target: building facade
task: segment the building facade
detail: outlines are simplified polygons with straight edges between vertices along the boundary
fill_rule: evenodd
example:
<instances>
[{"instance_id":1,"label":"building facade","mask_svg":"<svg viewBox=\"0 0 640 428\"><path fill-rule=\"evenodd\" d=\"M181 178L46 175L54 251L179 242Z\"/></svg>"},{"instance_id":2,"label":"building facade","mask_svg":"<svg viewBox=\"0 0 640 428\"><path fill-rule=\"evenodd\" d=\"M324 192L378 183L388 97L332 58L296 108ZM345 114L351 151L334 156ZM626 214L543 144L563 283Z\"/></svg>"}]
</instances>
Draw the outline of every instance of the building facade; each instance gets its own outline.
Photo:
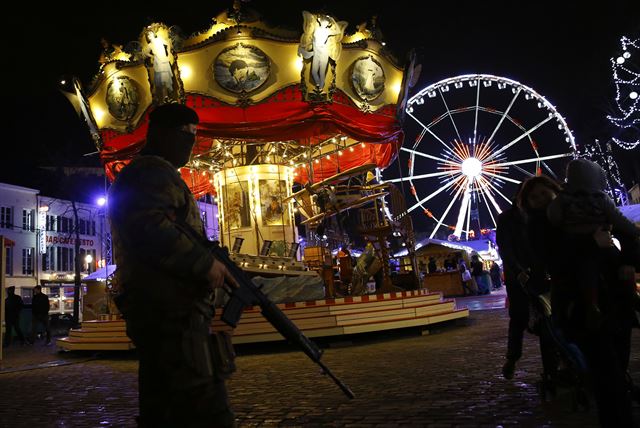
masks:
<instances>
[{"instance_id":1,"label":"building facade","mask_svg":"<svg viewBox=\"0 0 640 428\"><path fill-rule=\"evenodd\" d=\"M33 288L36 284L48 285L48 294L57 296L65 291L63 284L73 284L75 273L74 265L77 248L79 248L81 277L83 277L100 268L112 263L110 231L106 214L107 205L89 204L59 199L40 195L38 190L4 183L0 183L0 234L14 242L12 247L7 248L6 257L6 286L16 286L16 294L22 296L26 303L30 302ZM207 237L217 239L219 235L217 217L218 213L216 204L198 202ZM55 311L68 312L66 305L61 304Z\"/></svg>"}]
</instances>

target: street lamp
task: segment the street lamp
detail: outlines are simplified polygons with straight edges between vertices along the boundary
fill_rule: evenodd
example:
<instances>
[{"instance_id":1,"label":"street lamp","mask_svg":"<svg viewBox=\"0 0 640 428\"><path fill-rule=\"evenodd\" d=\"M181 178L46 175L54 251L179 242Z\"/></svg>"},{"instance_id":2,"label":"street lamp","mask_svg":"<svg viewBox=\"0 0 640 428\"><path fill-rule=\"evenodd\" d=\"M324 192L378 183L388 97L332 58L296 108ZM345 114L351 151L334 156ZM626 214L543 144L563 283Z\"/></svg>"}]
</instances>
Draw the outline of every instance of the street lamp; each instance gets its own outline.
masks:
<instances>
[{"instance_id":1,"label":"street lamp","mask_svg":"<svg viewBox=\"0 0 640 428\"><path fill-rule=\"evenodd\" d=\"M93 256L91 254L87 254L85 257L85 261L87 265L87 270L90 274L91 272L91 264L93 260Z\"/></svg>"}]
</instances>

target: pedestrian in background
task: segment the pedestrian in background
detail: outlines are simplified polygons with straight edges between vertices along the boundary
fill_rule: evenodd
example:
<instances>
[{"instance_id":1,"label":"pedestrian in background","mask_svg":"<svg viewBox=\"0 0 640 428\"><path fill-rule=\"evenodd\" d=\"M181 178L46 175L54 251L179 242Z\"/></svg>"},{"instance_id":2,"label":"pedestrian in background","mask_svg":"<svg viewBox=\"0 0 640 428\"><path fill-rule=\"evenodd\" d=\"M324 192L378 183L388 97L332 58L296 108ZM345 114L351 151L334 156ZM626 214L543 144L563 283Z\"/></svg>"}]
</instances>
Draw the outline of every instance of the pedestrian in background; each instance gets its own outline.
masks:
<instances>
[{"instance_id":1,"label":"pedestrian in background","mask_svg":"<svg viewBox=\"0 0 640 428\"><path fill-rule=\"evenodd\" d=\"M507 349L502 370L503 378L512 379L514 375L516 363L522 357L523 338L525 330L527 330L529 321L529 298L523 287L518 280L519 276L525 274L528 270L528 251L525 221L522 212L516 203L521 186L516 191L513 204L499 215L497 220L496 237L499 252L503 265L507 295L509 320L507 344Z\"/></svg>"},{"instance_id":2,"label":"pedestrian in background","mask_svg":"<svg viewBox=\"0 0 640 428\"><path fill-rule=\"evenodd\" d=\"M7 347L11 345L13 341L13 333L14 329L20 343L25 344L25 339L20 326L20 315L24 305L21 297L15 294L15 286L7 287L7 296L5 300L5 331L4 346Z\"/></svg>"},{"instance_id":3,"label":"pedestrian in background","mask_svg":"<svg viewBox=\"0 0 640 428\"><path fill-rule=\"evenodd\" d=\"M42 288L40 285L36 285L33 290L32 307L32 324L31 341L35 344L37 328L40 323L43 327L46 335L45 345L51 345L51 336L49 314L50 306L49 297L42 292Z\"/></svg>"},{"instance_id":4,"label":"pedestrian in background","mask_svg":"<svg viewBox=\"0 0 640 428\"><path fill-rule=\"evenodd\" d=\"M490 273L492 284L493 289L496 290L500 289L502 286L501 269L499 265L498 265L496 261L493 261L490 269Z\"/></svg>"}]
</instances>

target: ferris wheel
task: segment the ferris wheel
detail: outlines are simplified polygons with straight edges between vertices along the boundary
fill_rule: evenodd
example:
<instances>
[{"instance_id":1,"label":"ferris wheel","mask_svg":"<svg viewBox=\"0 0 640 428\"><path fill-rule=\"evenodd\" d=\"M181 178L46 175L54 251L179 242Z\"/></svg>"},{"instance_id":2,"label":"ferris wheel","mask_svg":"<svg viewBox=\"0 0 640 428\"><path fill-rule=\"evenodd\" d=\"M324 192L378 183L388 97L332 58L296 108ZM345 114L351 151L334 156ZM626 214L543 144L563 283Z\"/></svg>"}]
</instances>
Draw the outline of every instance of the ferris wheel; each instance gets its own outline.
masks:
<instances>
[{"instance_id":1,"label":"ferris wheel","mask_svg":"<svg viewBox=\"0 0 640 428\"><path fill-rule=\"evenodd\" d=\"M510 205L519 183L528 177L545 174L557 179L561 176L568 161L574 157L577 150L573 136L565 120L548 100L531 88L511 79L490 75L462 75L440 81L425 88L408 101L406 113L413 121L407 120L405 127L407 138L399 157L402 166L406 163L408 172L385 182L408 182L416 203L408 204L407 212L420 209L435 222L430 239L443 227L450 229L449 239L470 239L485 230L495 228L498 214Z\"/></svg>"}]
</instances>

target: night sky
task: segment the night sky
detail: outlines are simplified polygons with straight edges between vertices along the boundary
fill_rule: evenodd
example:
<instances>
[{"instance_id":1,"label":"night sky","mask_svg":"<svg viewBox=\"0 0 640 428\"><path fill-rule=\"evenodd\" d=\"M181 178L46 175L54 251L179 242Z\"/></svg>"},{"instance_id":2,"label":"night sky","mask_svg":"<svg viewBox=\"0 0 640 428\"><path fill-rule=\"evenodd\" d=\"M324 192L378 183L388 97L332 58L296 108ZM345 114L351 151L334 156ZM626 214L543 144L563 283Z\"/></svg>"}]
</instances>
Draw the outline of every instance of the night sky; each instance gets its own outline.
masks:
<instances>
[{"instance_id":1,"label":"night sky","mask_svg":"<svg viewBox=\"0 0 640 428\"><path fill-rule=\"evenodd\" d=\"M423 2L399 0L383 2L361 1L282 1L259 0L243 3L257 10L271 23L302 31L302 10L324 11L350 23L347 32L352 33L356 25L374 15L378 15L378 24L392 52L402 59L411 48L415 48L423 68L420 80L412 93L443 78L470 73L494 74L520 81L548 98L566 119L579 145L597 138L606 140L611 131L604 116L613 111L614 86L611 80L609 58L619 54L621 35L640 35L640 1L598 1L598 6L577 2L549 1L521 2ZM128 2L112 3L101 11L86 9L63 6L38 6L6 16L4 26L5 57L11 60L1 97L9 111L5 118L12 133L4 145L2 181L21 184L18 171L26 171L41 163L77 162L78 158L98 166L97 156L81 156L96 151L86 129L66 100L57 92L56 85L62 75L76 75L87 86L98 69L101 36L113 43L124 45L137 39L144 25L158 21L179 26L185 35L204 30L221 10L231 6L232 1L190 2L185 9L134 5ZM627 186L640 177L640 147L633 152L615 151ZM13 156L8 146L18 147Z\"/></svg>"}]
</instances>

